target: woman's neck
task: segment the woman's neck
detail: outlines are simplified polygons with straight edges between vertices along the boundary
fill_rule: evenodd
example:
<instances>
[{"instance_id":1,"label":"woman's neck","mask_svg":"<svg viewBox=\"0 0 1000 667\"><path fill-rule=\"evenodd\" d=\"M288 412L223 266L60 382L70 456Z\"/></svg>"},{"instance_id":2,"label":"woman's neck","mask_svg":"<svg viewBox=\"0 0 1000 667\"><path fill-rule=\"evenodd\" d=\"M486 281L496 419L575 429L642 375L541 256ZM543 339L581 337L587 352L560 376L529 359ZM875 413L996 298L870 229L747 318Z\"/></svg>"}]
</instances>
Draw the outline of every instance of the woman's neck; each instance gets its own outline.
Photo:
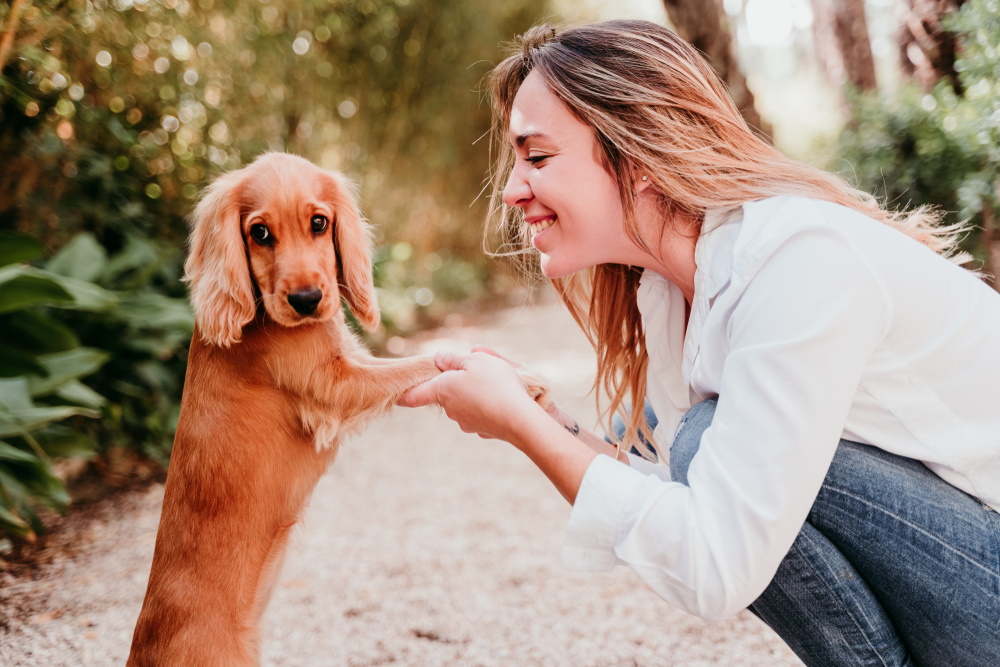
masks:
<instances>
[{"instance_id":1,"label":"woman's neck","mask_svg":"<svg viewBox=\"0 0 1000 667\"><path fill-rule=\"evenodd\" d=\"M658 242L648 244L656 251L655 255L647 253L644 261L640 265L657 273L677 286L683 294L689 305L694 300L696 264L695 250L700 231L700 222L679 213L672 221L660 221L657 226Z\"/></svg>"}]
</instances>

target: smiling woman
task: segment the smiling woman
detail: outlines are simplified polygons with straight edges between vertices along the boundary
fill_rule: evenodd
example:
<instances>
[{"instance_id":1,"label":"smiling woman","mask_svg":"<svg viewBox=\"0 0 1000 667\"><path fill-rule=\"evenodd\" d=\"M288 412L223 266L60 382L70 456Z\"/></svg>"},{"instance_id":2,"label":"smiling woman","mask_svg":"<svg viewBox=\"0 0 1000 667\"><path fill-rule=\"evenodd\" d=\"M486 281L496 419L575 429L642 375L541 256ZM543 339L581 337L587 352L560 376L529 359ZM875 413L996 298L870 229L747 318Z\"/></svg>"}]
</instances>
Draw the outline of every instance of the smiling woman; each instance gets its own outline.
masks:
<instances>
[{"instance_id":1,"label":"smiling woman","mask_svg":"<svg viewBox=\"0 0 1000 667\"><path fill-rule=\"evenodd\" d=\"M573 505L562 558L567 566L596 572L626 564L664 601L707 619L721 619L747 607L771 626L806 663L815 665L904 664L993 665L1000 657L1000 420L992 387L1000 372L1000 296L950 259L959 229L940 226L933 211L893 213L835 176L789 159L751 132L712 69L695 49L661 26L639 21L617 21L568 29L534 28L492 75L499 162L494 176L493 213L519 246L539 252L541 266L598 353L597 387L610 397L610 412L626 413L614 447L584 430L554 405L544 410L523 394L509 363L484 349L472 354L441 353L436 361L443 374L408 393L406 405L439 404L465 431L508 441L526 454ZM627 414L625 403L648 408Z\"/></svg>"},{"instance_id":2,"label":"smiling woman","mask_svg":"<svg viewBox=\"0 0 1000 667\"><path fill-rule=\"evenodd\" d=\"M549 278L560 278L593 265L610 262L629 264L635 263L637 247L625 237L617 183L604 167L593 158L599 151L592 129L577 118L550 90L540 75L532 72L526 79L512 108L509 132L517 157L503 192L503 201L508 207L521 209L531 235L531 244L540 252L542 272Z\"/></svg>"}]
</instances>

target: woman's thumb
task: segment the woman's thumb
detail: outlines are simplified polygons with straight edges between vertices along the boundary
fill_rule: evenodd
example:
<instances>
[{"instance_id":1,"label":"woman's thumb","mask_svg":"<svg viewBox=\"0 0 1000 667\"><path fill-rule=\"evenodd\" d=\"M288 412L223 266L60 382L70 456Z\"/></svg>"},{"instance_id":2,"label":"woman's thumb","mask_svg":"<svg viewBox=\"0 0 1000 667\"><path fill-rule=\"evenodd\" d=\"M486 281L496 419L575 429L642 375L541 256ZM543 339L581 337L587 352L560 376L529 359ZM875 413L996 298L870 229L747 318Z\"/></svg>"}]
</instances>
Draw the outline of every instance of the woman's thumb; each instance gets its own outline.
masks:
<instances>
[{"instance_id":1,"label":"woman's thumb","mask_svg":"<svg viewBox=\"0 0 1000 667\"><path fill-rule=\"evenodd\" d=\"M435 362L439 370L445 372L455 370L464 370L466 361L469 355L447 350L443 350L435 353Z\"/></svg>"}]
</instances>

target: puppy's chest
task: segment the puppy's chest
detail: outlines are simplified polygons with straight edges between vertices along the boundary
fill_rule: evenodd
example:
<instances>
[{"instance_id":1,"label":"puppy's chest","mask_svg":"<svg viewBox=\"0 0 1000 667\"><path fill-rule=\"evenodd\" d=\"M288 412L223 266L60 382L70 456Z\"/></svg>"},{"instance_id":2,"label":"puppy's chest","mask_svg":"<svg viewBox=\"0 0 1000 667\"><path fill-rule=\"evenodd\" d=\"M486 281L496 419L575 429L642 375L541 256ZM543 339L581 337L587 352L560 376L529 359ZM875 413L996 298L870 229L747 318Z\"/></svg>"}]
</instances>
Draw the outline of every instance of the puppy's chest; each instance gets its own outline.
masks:
<instances>
[{"instance_id":1,"label":"puppy's chest","mask_svg":"<svg viewBox=\"0 0 1000 667\"><path fill-rule=\"evenodd\" d=\"M343 406L335 405L336 397L343 394L344 390L337 363L328 357L319 357L306 362L291 364L285 363L281 360L269 360L268 367L273 382L286 398L291 410L291 416L305 437L312 440L318 452L333 448L346 433L359 419L345 414Z\"/></svg>"}]
</instances>

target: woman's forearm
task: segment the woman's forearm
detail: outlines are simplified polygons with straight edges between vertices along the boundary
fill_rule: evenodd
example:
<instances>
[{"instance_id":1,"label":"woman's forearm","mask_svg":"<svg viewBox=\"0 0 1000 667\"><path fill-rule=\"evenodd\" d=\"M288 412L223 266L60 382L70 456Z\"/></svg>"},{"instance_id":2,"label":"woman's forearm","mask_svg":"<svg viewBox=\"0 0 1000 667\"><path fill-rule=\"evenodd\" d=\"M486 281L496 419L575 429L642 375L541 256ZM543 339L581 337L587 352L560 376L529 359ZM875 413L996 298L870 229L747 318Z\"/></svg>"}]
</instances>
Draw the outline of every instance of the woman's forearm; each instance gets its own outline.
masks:
<instances>
[{"instance_id":1,"label":"woman's forearm","mask_svg":"<svg viewBox=\"0 0 1000 667\"><path fill-rule=\"evenodd\" d=\"M550 416L570 433L597 453L615 457L624 464L629 465L628 456L616 447L592 432L580 427L578 422L571 416L558 408L554 407L548 411Z\"/></svg>"},{"instance_id":2,"label":"woman's forearm","mask_svg":"<svg viewBox=\"0 0 1000 667\"><path fill-rule=\"evenodd\" d=\"M585 473L598 452L588 446L577 436L573 434L540 409L531 412L509 439L512 444L526 454L547 477L568 502L574 503ZM598 440L595 435L589 434L591 439ZM611 446L611 456L615 452Z\"/></svg>"}]
</instances>

